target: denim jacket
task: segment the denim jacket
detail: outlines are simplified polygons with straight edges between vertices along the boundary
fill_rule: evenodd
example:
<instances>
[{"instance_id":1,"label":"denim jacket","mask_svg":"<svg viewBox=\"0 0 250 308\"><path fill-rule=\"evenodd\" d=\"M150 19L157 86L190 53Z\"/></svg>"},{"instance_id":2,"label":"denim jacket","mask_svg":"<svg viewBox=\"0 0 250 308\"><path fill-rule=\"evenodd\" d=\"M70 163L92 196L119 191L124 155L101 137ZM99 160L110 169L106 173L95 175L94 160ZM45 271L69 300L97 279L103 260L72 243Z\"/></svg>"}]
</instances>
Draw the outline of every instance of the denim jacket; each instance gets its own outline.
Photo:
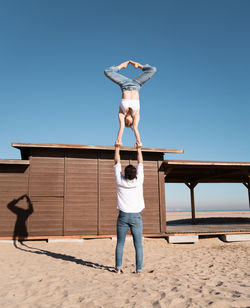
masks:
<instances>
[{"instance_id":1,"label":"denim jacket","mask_svg":"<svg viewBox=\"0 0 250 308\"><path fill-rule=\"evenodd\" d=\"M114 65L104 70L104 74L111 80L120 86L121 90L135 90L139 91L141 86L153 76L157 70L156 67L153 67L148 64L145 64L142 69L142 73L133 79L126 77L119 73L117 72L119 71L118 66L114 66Z\"/></svg>"}]
</instances>

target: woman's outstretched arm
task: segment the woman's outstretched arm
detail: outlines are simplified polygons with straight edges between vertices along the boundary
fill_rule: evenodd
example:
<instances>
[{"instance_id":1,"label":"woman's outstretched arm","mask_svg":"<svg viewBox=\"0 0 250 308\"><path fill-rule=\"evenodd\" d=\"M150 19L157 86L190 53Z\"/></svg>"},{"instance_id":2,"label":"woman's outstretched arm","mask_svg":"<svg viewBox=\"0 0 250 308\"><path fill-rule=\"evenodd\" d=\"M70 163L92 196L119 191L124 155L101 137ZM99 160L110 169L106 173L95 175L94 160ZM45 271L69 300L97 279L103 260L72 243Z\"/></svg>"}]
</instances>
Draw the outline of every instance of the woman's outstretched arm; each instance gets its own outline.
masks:
<instances>
[{"instance_id":1,"label":"woman's outstretched arm","mask_svg":"<svg viewBox=\"0 0 250 308\"><path fill-rule=\"evenodd\" d=\"M116 144L122 145L122 138L125 126L125 121L124 123L125 115L120 111L122 110L119 110L118 119L119 117L120 126L117 136Z\"/></svg>"}]
</instances>

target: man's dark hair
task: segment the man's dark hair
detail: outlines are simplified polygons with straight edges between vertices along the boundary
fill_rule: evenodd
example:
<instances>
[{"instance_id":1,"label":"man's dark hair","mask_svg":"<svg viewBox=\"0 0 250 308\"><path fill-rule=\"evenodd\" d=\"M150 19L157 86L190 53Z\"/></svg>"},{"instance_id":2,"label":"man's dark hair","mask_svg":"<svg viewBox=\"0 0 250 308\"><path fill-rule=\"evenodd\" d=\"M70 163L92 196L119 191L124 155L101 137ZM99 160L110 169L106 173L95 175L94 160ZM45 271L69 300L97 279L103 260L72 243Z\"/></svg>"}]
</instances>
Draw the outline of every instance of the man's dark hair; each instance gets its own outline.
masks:
<instances>
[{"instance_id":1,"label":"man's dark hair","mask_svg":"<svg viewBox=\"0 0 250 308\"><path fill-rule=\"evenodd\" d=\"M124 171L125 173L125 179L132 180L136 178L137 178L137 170L133 165L130 165L126 166Z\"/></svg>"}]
</instances>

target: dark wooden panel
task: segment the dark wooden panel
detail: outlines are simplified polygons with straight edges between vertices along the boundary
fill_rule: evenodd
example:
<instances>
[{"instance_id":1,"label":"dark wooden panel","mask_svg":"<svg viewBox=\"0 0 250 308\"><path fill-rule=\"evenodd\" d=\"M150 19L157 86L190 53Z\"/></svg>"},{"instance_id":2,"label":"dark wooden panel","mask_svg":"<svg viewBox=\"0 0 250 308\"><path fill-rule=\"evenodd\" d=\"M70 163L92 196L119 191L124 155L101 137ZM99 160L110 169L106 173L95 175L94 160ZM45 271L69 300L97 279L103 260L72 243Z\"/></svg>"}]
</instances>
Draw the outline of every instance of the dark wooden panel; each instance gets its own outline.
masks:
<instances>
[{"instance_id":1,"label":"dark wooden panel","mask_svg":"<svg viewBox=\"0 0 250 308\"><path fill-rule=\"evenodd\" d=\"M32 202L34 210L32 215L28 219L28 230L29 236L63 235L63 197L36 197L31 199L31 203Z\"/></svg>"},{"instance_id":2,"label":"dark wooden panel","mask_svg":"<svg viewBox=\"0 0 250 308\"><path fill-rule=\"evenodd\" d=\"M31 157L30 181L30 197L40 196L63 197L64 193L64 157Z\"/></svg>"},{"instance_id":3,"label":"dark wooden panel","mask_svg":"<svg viewBox=\"0 0 250 308\"><path fill-rule=\"evenodd\" d=\"M93 149L68 149L66 150L65 151L65 156L71 158L89 159L89 163L94 163L97 158L98 152L97 150Z\"/></svg>"},{"instance_id":4,"label":"dark wooden panel","mask_svg":"<svg viewBox=\"0 0 250 308\"><path fill-rule=\"evenodd\" d=\"M64 158L65 154L65 150L64 149L48 148L33 148L28 150L30 151L32 157L42 157L47 158L51 157L60 158Z\"/></svg>"},{"instance_id":5,"label":"dark wooden panel","mask_svg":"<svg viewBox=\"0 0 250 308\"><path fill-rule=\"evenodd\" d=\"M14 173L16 175L20 174L24 174L29 168L30 167L26 165L22 165L6 164L0 164L0 174L5 173L9 174Z\"/></svg>"},{"instance_id":6,"label":"dark wooden panel","mask_svg":"<svg viewBox=\"0 0 250 308\"><path fill-rule=\"evenodd\" d=\"M65 161L65 196L64 219L64 235L80 235L84 234L89 235L93 235L97 234L98 196L98 179L97 174L98 170L97 151L93 151L88 157L87 153L80 153L76 151L68 152ZM94 154L95 158L92 158Z\"/></svg>"},{"instance_id":7,"label":"dark wooden panel","mask_svg":"<svg viewBox=\"0 0 250 308\"><path fill-rule=\"evenodd\" d=\"M4 165L0 167L0 236L13 236L14 234L16 224L22 212L23 214L27 208L27 203L26 198L20 199L20 197L28 193L28 183L29 167L25 166L9 165Z\"/></svg>"}]
</instances>

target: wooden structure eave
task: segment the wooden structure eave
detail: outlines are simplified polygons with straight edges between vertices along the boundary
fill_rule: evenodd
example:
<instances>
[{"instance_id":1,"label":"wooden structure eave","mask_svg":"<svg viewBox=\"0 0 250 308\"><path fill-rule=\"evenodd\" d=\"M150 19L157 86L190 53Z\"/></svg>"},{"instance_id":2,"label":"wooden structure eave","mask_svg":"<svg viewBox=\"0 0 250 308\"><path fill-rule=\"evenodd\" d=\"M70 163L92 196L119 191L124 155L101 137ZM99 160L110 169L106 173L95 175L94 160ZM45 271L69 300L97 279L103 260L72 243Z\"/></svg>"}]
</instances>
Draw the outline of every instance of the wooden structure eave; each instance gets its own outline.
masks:
<instances>
[{"instance_id":1,"label":"wooden structure eave","mask_svg":"<svg viewBox=\"0 0 250 308\"><path fill-rule=\"evenodd\" d=\"M236 162L214 161L206 161L172 160L164 160L163 163L164 164L165 180L166 183L244 183L249 181L250 175L250 162Z\"/></svg>"},{"instance_id":2,"label":"wooden structure eave","mask_svg":"<svg viewBox=\"0 0 250 308\"><path fill-rule=\"evenodd\" d=\"M114 151L115 147L113 146L90 145L66 144L62 144L38 143L17 143L13 142L11 145L15 148L19 149L21 151L21 155L23 159L27 159L29 155L30 149L35 149L33 148L42 149L62 149L83 150L99 150ZM165 154L163 153L171 153L180 154L184 153L184 149L176 149L154 148L142 148L143 153L144 152L159 153ZM123 147L122 146L121 151L129 151L136 152L136 148L132 147Z\"/></svg>"},{"instance_id":3,"label":"wooden structure eave","mask_svg":"<svg viewBox=\"0 0 250 308\"><path fill-rule=\"evenodd\" d=\"M28 165L30 164L29 160L25 160L13 159L0 159L0 165Z\"/></svg>"}]
</instances>

